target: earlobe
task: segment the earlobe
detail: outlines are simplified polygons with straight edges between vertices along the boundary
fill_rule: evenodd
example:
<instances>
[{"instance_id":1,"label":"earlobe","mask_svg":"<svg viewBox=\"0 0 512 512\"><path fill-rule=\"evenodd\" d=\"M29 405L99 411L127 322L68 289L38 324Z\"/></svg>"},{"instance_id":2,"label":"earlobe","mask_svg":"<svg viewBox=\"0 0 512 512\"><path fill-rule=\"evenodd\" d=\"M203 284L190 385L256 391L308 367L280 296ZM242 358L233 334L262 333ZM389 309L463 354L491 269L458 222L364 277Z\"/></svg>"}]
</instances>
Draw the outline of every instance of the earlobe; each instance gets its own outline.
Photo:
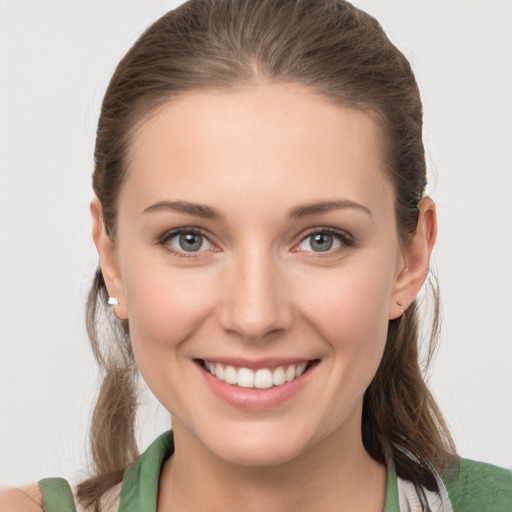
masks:
<instances>
[{"instance_id":1,"label":"earlobe","mask_svg":"<svg viewBox=\"0 0 512 512\"><path fill-rule=\"evenodd\" d=\"M421 200L418 205L419 213L416 231L411 241L401 249L401 266L398 270L398 274L395 280L394 288L389 307L389 320L400 317L417 296L428 274L430 259L437 235L437 220L435 203L428 197Z\"/></svg>"},{"instance_id":2,"label":"earlobe","mask_svg":"<svg viewBox=\"0 0 512 512\"><path fill-rule=\"evenodd\" d=\"M114 309L115 316L121 319L127 319L126 304L122 280L117 261L117 257L115 243L106 232L103 220L102 205L96 196L91 201L90 207L92 218L92 235L99 257L102 274L110 297L115 297L118 302Z\"/></svg>"}]
</instances>

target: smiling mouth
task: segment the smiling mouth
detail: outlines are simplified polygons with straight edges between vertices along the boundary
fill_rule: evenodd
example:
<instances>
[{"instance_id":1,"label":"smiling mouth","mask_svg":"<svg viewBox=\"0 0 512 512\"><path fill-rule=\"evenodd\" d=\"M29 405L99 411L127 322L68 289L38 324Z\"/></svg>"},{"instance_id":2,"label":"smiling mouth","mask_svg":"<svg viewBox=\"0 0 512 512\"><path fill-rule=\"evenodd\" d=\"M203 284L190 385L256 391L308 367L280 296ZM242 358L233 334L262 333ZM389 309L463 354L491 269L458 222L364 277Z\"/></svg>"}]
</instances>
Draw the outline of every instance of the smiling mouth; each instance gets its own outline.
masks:
<instances>
[{"instance_id":1,"label":"smiling mouth","mask_svg":"<svg viewBox=\"0 0 512 512\"><path fill-rule=\"evenodd\" d=\"M244 367L237 367L230 365L203 360L198 360L203 369L208 372L217 379L231 385L243 388L267 389L284 385L297 379L319 362L319 359L311 361L282 365L275 368L261 368L254 370Z\"/></svg>"}]
</instances>

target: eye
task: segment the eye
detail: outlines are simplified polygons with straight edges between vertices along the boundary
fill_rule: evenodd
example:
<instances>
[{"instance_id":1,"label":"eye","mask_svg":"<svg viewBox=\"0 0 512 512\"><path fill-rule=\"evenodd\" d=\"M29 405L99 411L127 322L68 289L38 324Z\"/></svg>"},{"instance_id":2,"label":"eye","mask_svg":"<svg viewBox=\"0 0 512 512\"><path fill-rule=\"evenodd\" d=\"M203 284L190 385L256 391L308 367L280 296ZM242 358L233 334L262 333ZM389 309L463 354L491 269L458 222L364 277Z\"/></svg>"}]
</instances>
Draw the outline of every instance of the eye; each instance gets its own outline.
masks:
<instances>
[{"instance_id":1,"label":"eye","mask_svg":"<svg viewBox=\"0 0 512 512\"><path fill-rule=\"evenodd\" d=\"M164 246L169 251L180 256L194 256L198 253L210 250L214 247L213 245L204 234L196 230L190 229L180 229L165 234L160 241L160 244Z\"/></svg>"},{"instance_id":2,"label":"eye","mask_svg":"<svg viewBox=\"0 0 512 512\"><path fill-rule=\"evenodd\" d=\"M345 232L329 229L324 229L312 232L311 232L305 236L297 246L298 251L321 253L334 252L344 246L352 246L352 239Z\"/></svg>"}]
</instances>

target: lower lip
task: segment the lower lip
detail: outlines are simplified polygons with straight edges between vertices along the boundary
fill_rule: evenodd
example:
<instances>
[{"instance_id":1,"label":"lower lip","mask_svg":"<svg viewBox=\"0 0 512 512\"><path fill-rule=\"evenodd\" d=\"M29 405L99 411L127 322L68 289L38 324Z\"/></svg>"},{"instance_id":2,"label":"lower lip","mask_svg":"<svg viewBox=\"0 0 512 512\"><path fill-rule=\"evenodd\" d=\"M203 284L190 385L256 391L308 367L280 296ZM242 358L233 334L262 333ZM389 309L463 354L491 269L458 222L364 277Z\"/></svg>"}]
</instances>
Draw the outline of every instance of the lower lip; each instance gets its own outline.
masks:
<instances>
[{"instance_id":1,"label":"lower lip","mask_svg":"<svg viewBox=\"0 0 512 512\"><path fill-rule=\"evenodd\" d=\"M200 362L196 362L207 384L213 392L217 396L232 406L243 409L254 410L263 410L275 407L287 401L299 392L306 384L310 378L317 364L312 365L304 374L290 382L277 386L265 389L249 388L245 388L229 384L216 378L207 371Z\"/></svg>"}]
</instances>

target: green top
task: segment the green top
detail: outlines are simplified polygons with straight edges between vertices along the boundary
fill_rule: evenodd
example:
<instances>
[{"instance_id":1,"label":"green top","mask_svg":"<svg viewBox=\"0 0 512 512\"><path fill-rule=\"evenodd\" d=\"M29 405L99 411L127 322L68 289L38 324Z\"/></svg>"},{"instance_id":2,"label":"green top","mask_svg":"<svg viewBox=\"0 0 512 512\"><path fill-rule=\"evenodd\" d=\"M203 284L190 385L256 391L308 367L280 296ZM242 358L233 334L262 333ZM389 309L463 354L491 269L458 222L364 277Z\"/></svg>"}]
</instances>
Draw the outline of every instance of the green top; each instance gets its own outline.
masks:
<instances>
[{"instance_id":1,"label":"green top","mask_svg":"<svg viewBox=\"0 0 512 512\"><path fill-rule=\"evenodd\" d=\"M512 471L487 464L464 459L460 459L459 463L444 473L443 480L448 492L453 512L512 512ZM174 450L173 434L170 430L157 438L140 457L135 460L126 470L122 483L120 499L119 512L156 512L158 484L161 468L164 463L172 454ZM39 485L43 498L43 511L48 512L76 512L70 487L66 480L53 478L40 480ZM399 481L391 464L387 473L387 488L384 512L400 512L399 499Z\"/></svg>"}]
</instances>

